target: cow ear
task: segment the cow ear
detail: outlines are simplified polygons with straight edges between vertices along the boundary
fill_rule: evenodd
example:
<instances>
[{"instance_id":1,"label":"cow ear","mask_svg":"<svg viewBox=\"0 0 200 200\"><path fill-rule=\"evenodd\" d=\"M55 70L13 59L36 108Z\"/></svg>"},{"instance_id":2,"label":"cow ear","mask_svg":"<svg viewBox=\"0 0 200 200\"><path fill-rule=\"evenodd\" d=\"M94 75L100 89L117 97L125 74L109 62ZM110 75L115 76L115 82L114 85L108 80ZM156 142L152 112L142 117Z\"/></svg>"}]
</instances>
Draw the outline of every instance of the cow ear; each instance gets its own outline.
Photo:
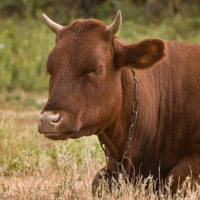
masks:
<instances>
[{"instance_id":1,"label":"cow ear","mask_svg":"<svg viewBox=\"0 0 200 200\"><path fill-rule=\"evenodd\" d=\"M118 41L117 48L114 48L118 51L116 55L117 55L117 61L116 60L114 61L119 62L115 65L119 68L120 67L128 66L139 69L144 69L148 68L152 66L164 58L166 54L165 49L166 51L166 46L164 41L159 39L147 39L140 42L126 45Z\"/></svg>"}]
</instances>

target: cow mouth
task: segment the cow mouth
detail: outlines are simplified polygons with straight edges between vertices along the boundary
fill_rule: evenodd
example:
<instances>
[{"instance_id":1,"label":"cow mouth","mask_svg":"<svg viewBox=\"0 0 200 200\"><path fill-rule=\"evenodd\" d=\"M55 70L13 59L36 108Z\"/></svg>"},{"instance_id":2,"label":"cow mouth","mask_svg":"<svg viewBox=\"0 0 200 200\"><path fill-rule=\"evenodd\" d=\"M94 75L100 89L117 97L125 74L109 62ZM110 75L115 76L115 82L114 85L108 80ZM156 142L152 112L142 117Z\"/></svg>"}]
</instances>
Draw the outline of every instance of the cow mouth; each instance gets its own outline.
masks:
<instances>
[{"instance_id":1,"label":"cow mouth","mask_svg":"<svg viewBox=\"0 0 200 200\"><path fill-rule=\"evenodd\" d=\"M42 133L46 136L53 135L59 135L59 133L57 133L51 132L53 133L49 132L51 133Z\"/></svg>"},{"instance_id":2,"label":"cow mouth","mask_svg":"<svg viewBox=\"0 0 200 200\"><path fill-rule=\"evenodd\" d=\"M53 136L57 136L61 133L57 132L42 132L39 128L38 131L39 133L44 135L45 137L53 135Z\"/></svg>"},{"instance_id":3,"label":"cow mouth","mask_svg":"<svg viewBox=\"0 0 200 200\"><path fill-rule=\"evenodd\" d=\"M55 137L55 139L59 138L60 134L58 133L44 133L44 137L49 139L53 139L53 141Z\"/></svg>"},{"instance_id":4,"label":"cow mouth","mask_svg":"<svg viewBox=\"0 0 200 200\"><path fill-rule=\"evenodd\" d=\"M70 132L61 133L61 132L43 133L46 138L53 140L66 140L72 136L73 134L73 132L69 131Z\"/></svg>"},{"instance_id":5,"label":"cow mouth","mask_svg":"<svg viewBox=\"0 0 200 200\"><path fill-rule=\"evenodd\" d=\"M58 136L63 134L67 134L68 135L74 133L71 131L67 132L63 132L65 133L58 132L54 132L44 133L41 133L45 135L43 136L49 136L53 135L54 136Z\"/></svg>"}]
</instances>

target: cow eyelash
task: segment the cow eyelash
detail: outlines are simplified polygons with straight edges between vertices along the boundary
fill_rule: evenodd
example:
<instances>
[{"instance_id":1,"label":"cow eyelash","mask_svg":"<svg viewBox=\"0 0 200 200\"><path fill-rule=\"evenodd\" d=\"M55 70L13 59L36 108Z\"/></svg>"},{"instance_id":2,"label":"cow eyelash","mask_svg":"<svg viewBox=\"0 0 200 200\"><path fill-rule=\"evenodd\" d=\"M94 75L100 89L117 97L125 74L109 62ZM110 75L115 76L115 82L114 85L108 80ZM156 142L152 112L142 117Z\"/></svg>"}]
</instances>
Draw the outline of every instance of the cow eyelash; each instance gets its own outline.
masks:
<instances>
[{"instance_id":1,"label":"cow eyelash","mask_svg":"<svg viewBox=\"0 0 200 200\"><path fill-rule=\"evenodd\" d=\"M100 70L94 69L96 70L92 70L84 72L81 74L88 76L89 75L96 74L96 75L101 73L102 70Z\"/></svg>"},{"instance_id":2,"label":"cow eyelash","mask_svg":"<svg viewBox=\"0 0 200 200\"><path fill-rule=\"evenodd\" d=\"M92 71L88 73L90 74L97 74L95 75L101 74L103 70L103 66L101 65L97 66L99 67L93 68L93 70L90 70Z\"/></svg>"},{"instance_id":3,"label":"cow eyelash","mask_svg":"<svg viewBox=\"0 0 200 200\"><path fill-rule=\"evenodd\" d=\"M98 73L98 69L97 71L96 69L91 72L92 73Z\"/></svg>"},{"instance_id":4,"label":"cow eyelash","mask_svg":"<svg viewBox=\"0 0 200 200\"><path fill-rule=\"evenodd\" d=\"M88 75L97 74L95 75L101 74L102 70L99 70L95 69L97 70L93 70L87 74L90 74Z\"/></svg>"}]
</instances>

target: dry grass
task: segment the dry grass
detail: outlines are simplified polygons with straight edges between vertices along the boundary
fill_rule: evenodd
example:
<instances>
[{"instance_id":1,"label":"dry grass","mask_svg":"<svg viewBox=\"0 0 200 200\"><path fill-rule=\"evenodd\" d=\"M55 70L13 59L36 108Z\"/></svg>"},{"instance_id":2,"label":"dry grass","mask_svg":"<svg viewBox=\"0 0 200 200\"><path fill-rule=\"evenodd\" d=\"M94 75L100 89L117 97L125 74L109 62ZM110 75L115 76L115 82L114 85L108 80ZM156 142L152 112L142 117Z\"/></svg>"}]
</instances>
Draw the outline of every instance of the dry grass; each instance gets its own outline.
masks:
<instances>
[{"instance_id":1,"label":"dry grass","mask_svg":"<svg viewBox=\"0 0 200 200\"><path fill-rule=\"evenodd\" d=\"M1 193L0 195L0 199L60 199L92 199L91 190L91 184L93 172L91 172L88 168L87 173L85 168L77 170L73 163L77 162L72 157L69 161L65 163L65 167L58 169L45 169L48 171L40 172L36 172L22 175L18 177L17 176L7 177L2 177L0 180L1 184L0 189Z\"/></svg>"},{"instance_id":2,"label":"dry grass","mask_svg":"<svg viewBox=\"0 0 200 200\"><path fill-rule=\"evenodd\" d=\"M1 184L0 189L0 199L25 199L29 200L44 199L77 199L82 200L93 199L98 199L98 194L93 198L91 191L91 184L93 172L90 171L90 169L80 171L75 169L69 169L63 168L59 173L55 173L53 170L47 174L47 172L30 174L26 174L19 177L14 176L10 177L5 177L0 179ZM166 189L166 194L156 192L155 187L156 182L155 182L150 175L146 180L139 179L135 186L128 184L121 180L121 189L114 188L112 194L108 192L109 190L104 180L102 184L103 189L102 196L101 194L102 199L117 199L121 200L134 199L147 199L151 200L162 199L176 199L195 200L200 198L200 189L198 186L196 191L190 188L190 179L188 178L183 185L181 190L177 191L177 194L172 197L170 189ZM89 177L87 173L91 173Z\"/></svg>"},{"instance_id":3,"label":"dry grass","mask_svg":"<svg viewBox=\"0 0 200 200\"><path fill-rule=\"evenodd\" d=\"M10 104L6 101L5 105L2 102L7 95L1 96L0 108L0 195L0 199L26 200L46 199L50 200L57 199L84 199L98 199L98 192L94 198L92 197L91 184L96 172L102 168L105 164L105 159L96 137L84 137L77 140L57 141L53 141L46 139L37 132L37 122L40 111L37 101L44 98L36 95L27 94L22 94L23 98L11 99ZM117 186L113 188L112 195L109 191L106 181L102 181L102 199L162 199L200 199L200 187L197 185L196 189L191 189L191 184L189 176L182 186L182 189L178 191L176 195L172 198L170 188L173 178L169 181L169 185L165 187L165 195L162 188L158 191L155 190L156 181L150 176L146 179L139 177L135 185L125 183L123 179L119 180L121 186L119 190ZM29 100L30 95L32 96L31 105L27 104ZM44 103L39 105L42 107Z\"/></svg>"}]
</instances>

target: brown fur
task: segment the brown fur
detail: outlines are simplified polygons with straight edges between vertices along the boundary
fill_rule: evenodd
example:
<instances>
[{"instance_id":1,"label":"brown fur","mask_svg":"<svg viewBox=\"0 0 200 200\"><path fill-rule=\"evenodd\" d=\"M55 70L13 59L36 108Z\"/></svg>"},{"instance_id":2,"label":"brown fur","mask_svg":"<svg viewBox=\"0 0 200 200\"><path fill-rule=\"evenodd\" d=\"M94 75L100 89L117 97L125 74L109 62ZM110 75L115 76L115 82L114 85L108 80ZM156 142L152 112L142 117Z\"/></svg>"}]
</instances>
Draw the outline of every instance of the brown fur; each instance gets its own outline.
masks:
<instances>
[{"instance_id":1,"label":"brown fur","mask_svg":"<svg viewBox=\"0 0 200 200\"><path fill-rule=\"evenodd\" d=\"M186 176L190 175L190 169L193 174L193 180L197 180L200 173L200 109L199 105L200 95L200 45L177 42L165 42L159 39L148 39L138 43L126 44L114 37L110 38L105 24L97 20L78 20L63 29L61 35L56 37L56 45L50 54L47 63L47 69L51 75L50 82L49 99L42 113L49 111L60 114L61 118L56 134L45 136L55 140L60 139L77 138L82 136L97 135L100 141L104 143L107 151L117 160L121 160L126 143L131 120L134 89L131 67L136 68L136 77L139 83L138 94L140 101L140 105L136 127L128 154L124 164L126 170L129 176L141 174L146 177L151 173L156 180L159 176L166 181L171 174L174 176L173 193L178 185L178 176L183 181ZM110 159L106 169L111 172L117 172L116 164ZM93 184L94 187L98 185L99 174L97 174ZM158 171L160 166L160 176Z\"/></svg>"}]
</instances>

